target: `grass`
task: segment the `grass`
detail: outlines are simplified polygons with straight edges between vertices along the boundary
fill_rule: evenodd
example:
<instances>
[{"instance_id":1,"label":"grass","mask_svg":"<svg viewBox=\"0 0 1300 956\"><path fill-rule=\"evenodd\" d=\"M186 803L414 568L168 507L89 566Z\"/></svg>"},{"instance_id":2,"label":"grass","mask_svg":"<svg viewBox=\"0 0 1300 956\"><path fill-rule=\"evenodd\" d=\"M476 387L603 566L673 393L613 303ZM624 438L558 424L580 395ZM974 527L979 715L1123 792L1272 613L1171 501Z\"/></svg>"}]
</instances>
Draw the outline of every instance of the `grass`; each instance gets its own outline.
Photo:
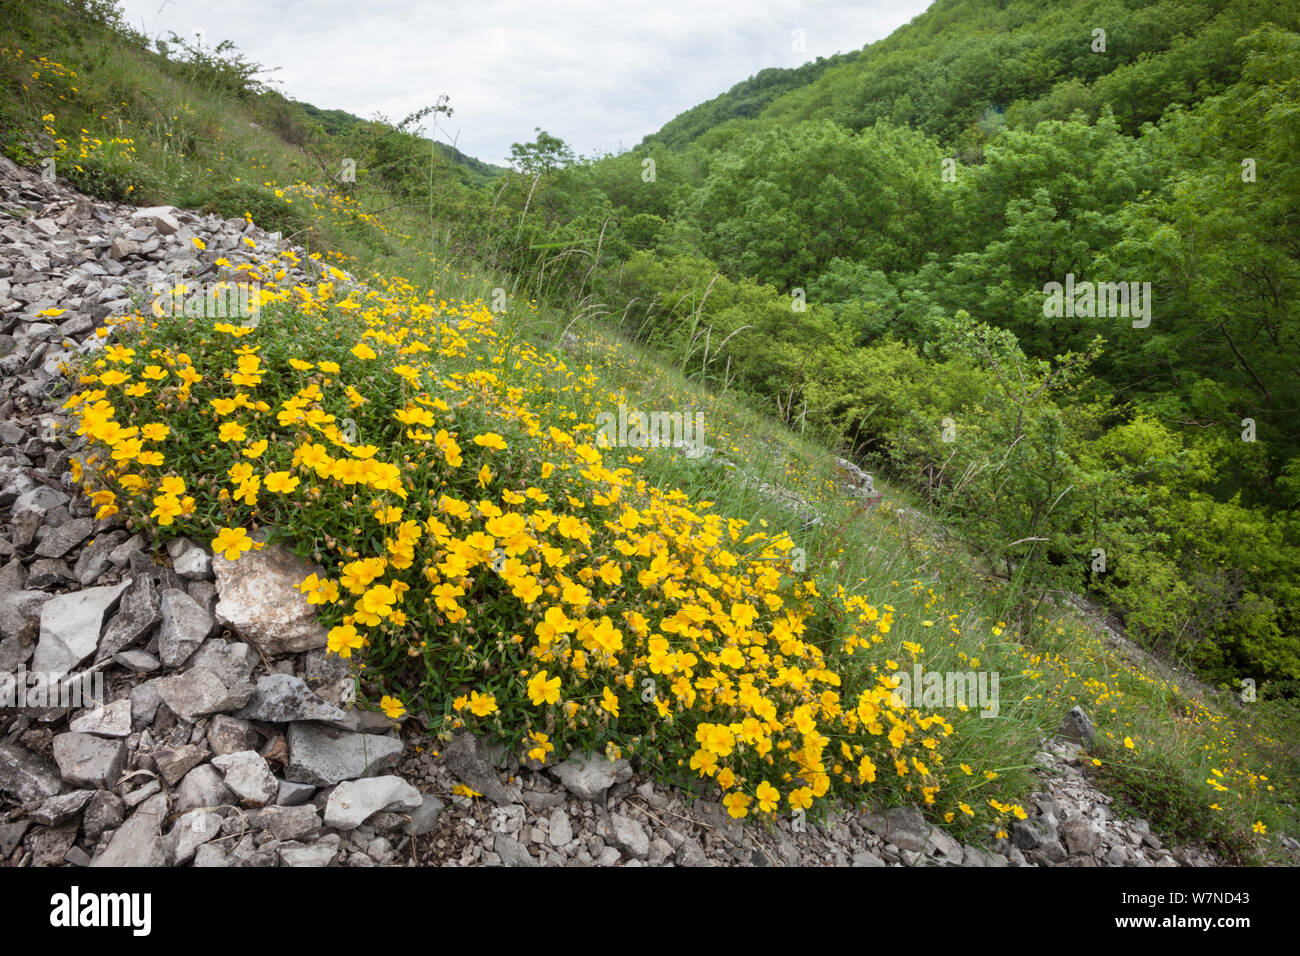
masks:
<instances>
[{"instance_id":1,"label":"grass","mask_svg":"<svg viewBox=\"0 0 1300 956\"><path fill-rule=\"evenodd\" d=\"M446 513L429 509L430 490L472 502L531 487L563 502L571 494L585 505L552 505L572 517L589 515L591 489L572 447L547 440L555 425L580 444L593 439L597 415L621 404L644 410L702 411L707 440L726 460L692 458L671 449L600 449L603 467L627 478L600 481L600 494L616 488L667 523L711 521L765 538L730 544L756 552L780 539L803 551L805 571L775 560L782 574L781 598L798 611L809 666L820 655L855 695L917 659L929 671L997 671L1001 678L999 715L994 720L970 711L942 712L953 732L926 746L925 713L895 715L910 725L903 747L888 747L822 713L817 718L831 760L840 742L876 762L876 786L833 780L827 791L849 800L926 803L930 815L968 840L988 840L1034 788L1034 756L1066 711L1080 703L1094 717L1101 737L1087 763L1097 781L1168 841L1202 840L1234 861L1282 859L1274 842L1256 831L1295 832L1298 720L1282 701L1239 706L1143 672L1096 624L1065 608L1043 605L1031 620L1013 619L1015 586L990 574L942 532L942 514L916 517L917 502L881 482L882 500L873 506L841 497L832 453L769 415L688 380L677 357L660 355L620 338L616 331L582 317L589 303L569 303L567 308L511 296L503 313L486 309L496 289L520 293L518 280L456 254L443 227L364 182L347 198L310 184L320 169L277 128L279 112L260 100L181 81L158 56L127 49L104 29L60 29L56 18L21 22L0 57L5 148L17 160L39 160L44 148L79 188L139 204L171 203L233 217L246 215L359 275L391 301L393 312L370 322L337 296L308 309L270 304L267 318L248 341L210 329L164 323L146 334L121 332L140 362L120 365L134 374L148 361L178 372L181 351L203 365L207 380L181 401L175 390L165 465L138 469L148 482L148 495L132 496L115 474L104 473L97 489L162 538L184 531L204 540L223 529L265 531L326 566L337 584L347 563L388 551L397 523L378 519L379 508L329 477L314 482L294 451L314 444L395 450L409 487L423 492L398 501L389 488L368 491L426 521ZM372 628L369 648L355 657L368 702L400 707L424 719L434 734L468 725L545 755L546 747L583 746L635 754L686 785L707 786L718 776L689 771L697 742L679 730L719 722L718 711L685 709L676 730L650 718L636 679L655 676L630 652L612 672L633 687L611 689L619 697L620 718L602 709L600 687L572 670L572 659L542 662L505 638L534 632L538 612L495 587L481 568L464 594L442 607L413 603L435 598L413 573L388 577L411 587L408 622ZM244 390L278 410L315 381L322 395L310 404L335 418L358 417L363 436L349 442L328 431L249 414L244 442L222 441L210 400L225 401L242 391L226 376L239 373L237 348L256 343L262 381ZM449 404L438 424L454 432L469 467L431 461L429 443L406 438L391 417L419 396ZM294 507L262 488L256 506L233 499L242 484L212 478L241 463L296 477L321 497ZM529 701L518 671L566 666L565 702L578 703L576 714L553 709L548 720ZM421 368L421 388L393 373L392 345L373 335L405 328L437 357ZM662 608L660 585L602 591L607 609L650 615ZM575 566L593 573L616 558L614 540L593 521L593 547L563 546ZM755 782L771 766L749 745L722 769L733 767L739 783L724 789L756 799ZM166 474L183 479L191 510L161 525L156 500ZM785 488L824 516L812 527L757 489L764 483ZM122 423L144 424L154 402L113 393ZM474 437L501 432L508 446L501 457L472 443ZM324 600L322 612L335 629L344 625L345 606ZM680 543L681 553L707 564L716 548ZM366 341L382 356L379 367L350 349ZM555 351L566 329L582 343L574 354ZM288 363L337 361L339 376ZM491 693L497 710L476 714L473 695ZM675 513L664 496L676 490L694 518ZM462 337L443 320L467 318L473 332ZM423 555L429 564L445 557L453 538ZM622 573L630 581L645 561L627 556ZM340 386L351 383L367 404L357 407ZM786 799L799 779L773 780ZM268 442L257 458L248 457L260 435ZM484 486L477 469L486 464L495 473Z\"/></svg>"}]
</instances>

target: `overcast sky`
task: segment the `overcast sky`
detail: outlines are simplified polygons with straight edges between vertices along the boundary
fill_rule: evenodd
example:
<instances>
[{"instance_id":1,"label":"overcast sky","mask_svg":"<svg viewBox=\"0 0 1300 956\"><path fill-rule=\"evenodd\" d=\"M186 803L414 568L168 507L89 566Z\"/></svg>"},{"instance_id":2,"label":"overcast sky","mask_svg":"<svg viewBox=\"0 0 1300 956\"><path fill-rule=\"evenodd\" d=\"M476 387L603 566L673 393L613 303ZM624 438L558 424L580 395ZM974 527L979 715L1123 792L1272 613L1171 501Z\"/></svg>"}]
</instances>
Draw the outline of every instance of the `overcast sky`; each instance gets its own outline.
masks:
<instances>
[{"instance_id":1,"label":"overcast sky","mask_svg":"<svg viewBox=\"0 0 1300 956\"><path fill-rule=\"evenodd\" d=\"M930 0L655 0L634 3L623 0L281 0L119 0L129 22L152 37L201 30L208 46L229 38L254 61L279 69L267 76L289 97L368 118L380 113L395 121L449 93L454 115L442 125L463 151L489 162L504 163L512 143L533 140L535 126L567 141L580 156L628 149L682 111L721 93L765 67L793 67L818 57L854 50L885 36L923 11Z\"/></svg>"}]
</instances>

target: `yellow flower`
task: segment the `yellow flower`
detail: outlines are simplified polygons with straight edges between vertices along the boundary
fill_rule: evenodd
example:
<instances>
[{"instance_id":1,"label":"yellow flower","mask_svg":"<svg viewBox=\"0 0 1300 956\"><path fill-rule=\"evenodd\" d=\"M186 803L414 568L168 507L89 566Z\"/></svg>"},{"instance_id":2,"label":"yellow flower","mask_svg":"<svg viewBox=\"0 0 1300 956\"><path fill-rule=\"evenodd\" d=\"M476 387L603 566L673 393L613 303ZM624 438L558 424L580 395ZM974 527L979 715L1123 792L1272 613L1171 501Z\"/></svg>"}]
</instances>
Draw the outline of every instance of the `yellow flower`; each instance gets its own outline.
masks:
<instances>
[{"instance_id":1,"label":"yellow flower","mask_svg":"<svg viewBox=\"0 0 1300 956\"><path fill-rule=\"evenodd\" d=\"M554 704L560 700L561 677L548 678L547 670L541 670L529 680L527 690L533 705Z\"/></svg>"},{"instance_id":2,"label":"yellow flower","mask_svg":"<svg viewBox=\"0 0 1300 956\"><path fill-rule=\"evenodd\" d=\"M503 438L498 434L489 432L475 437L474 442L482 447L498 450L505 450L507 445Z\"/></svg>"},{"instance_id":3,"label":"yellow flower","mask_svg":"<svg viewBox=\"0 0 1300 956\"><path fill-rule=\"evenodd\" d=\"M600 707L615 717L619 717L619 702L617 697L607 685L603 690L602 699L600 703Z\"/></svg>"},{"instance_id":4,"label":"yellow flower","mask_svg":"<svg viewBox=\"0 0 1300 956\"><path fill-rule=\"evenodd\" d=\"M736 819L740 819L748 815L748 807L751 801L751 798L741 793L729 793L724 797L722 801L730 816Z\"/></svg>"},{"instance_id":5,"label":"yellow flower","mask_svg":"<svg viewBox=\"0 0 1300 956\"><path fill-rule=\"evenodd\" d=\"M278 471L267 474L264 485L268 492L289 494L300 484L300 479L286 471Z\"/></svg>"},{"instance_id":6,"label":"yellow flower","mask_svg":"<svg viewBox=\"0 0 1300 956\"><path fill-rule=\"evenodd\" d=\"M349 351L359 359L366 360L377 358L377 354L368 346L364 343L359 343Z\"/></svg>"},{"instance_id":7,"label":"yellow flower","mask_svg":"<svg viewBox=\"0 0 1300 956\"><path fill-rule=\"evenodd\" d=\"M473 691L470 696L469 705L469 709L475 716L484 717L499 710L494 695L488 694L482 694L477 691Z\"/></svg>"},{"instance_id":8,"label":"yellow flower","mask_svg":"<svg viewBox=\"0 0 1300 956\"><path fill-rule=\"evenodd\" d=\"M222 555L226 560L231 561L237 560L243 552L250 550L253 546L253 542L244 528L222 528L211 542L211 546L214 552Z\"/></svg>"},{"instance_id":9,"label":"yellow flower","mask_svg":"<svg viewBox=\"0 0 1300 956\"><path fill-rule=\"evenodd\" d=\"M406 713L406 709L400 700L387 695L381 697L380 706L384 713L391 719L398 719Z\"/></svg>"},{"instance_id":10,"label":"yellow flower","mask_svg":"<svg viewBox=\"0 0 1300 956\"><path fill-rule=\"evenodd\" d=\"M221 442L243 442L246 437L246 431L244 427L238 423L228 422L221 425L218 432L218 437Z\"/></svg>"},{"instance_id":11,"label":"yellow flower","mask_svg":"<svg viewBox=\"0 0 1300 956\"><path fill-rule=\"evenodd\" d=\"M352 651L361 649L366 643L365 638L357 632L354 626L350 624L333 627L328 634L328 651L346 659L351 657Z\"/></svg>"},{"instance_id":12,"label":"yellow flower","mask_svg":"<svg viewBox=\"0 0 1300 956\"><path fill-rule=\"evenodd\" d=\"M792 791L788 796L788 803L793 810L805 810L811 807L813 796L812 791L807 787L801 787Z\"/></svg>"}]
</instances>

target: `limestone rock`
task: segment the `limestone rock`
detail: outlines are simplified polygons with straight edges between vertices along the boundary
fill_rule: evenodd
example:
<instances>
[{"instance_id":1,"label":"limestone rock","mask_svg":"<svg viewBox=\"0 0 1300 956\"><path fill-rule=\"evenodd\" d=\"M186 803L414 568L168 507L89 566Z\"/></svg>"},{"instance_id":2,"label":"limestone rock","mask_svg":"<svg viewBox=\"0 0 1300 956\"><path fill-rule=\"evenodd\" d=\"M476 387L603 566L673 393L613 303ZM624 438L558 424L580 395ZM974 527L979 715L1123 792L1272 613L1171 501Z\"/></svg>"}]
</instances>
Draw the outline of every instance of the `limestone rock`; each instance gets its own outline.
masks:
<instances>
[{"instance_id":1,"label":"limestone rock","mask_svg":"<svg viewBox=\"0 0 1300 956\"><path fill-rule=\"evenodd\" d=\"M280 545L246 553L233 563L220 555L213 556L213 564L219 597L216 609L217 620L260 648L269 657L324 647L327 642L327 632L317 619L314 610L297 586L311 574L325 572L300 560Z\"/></svg>"}]
</instances>

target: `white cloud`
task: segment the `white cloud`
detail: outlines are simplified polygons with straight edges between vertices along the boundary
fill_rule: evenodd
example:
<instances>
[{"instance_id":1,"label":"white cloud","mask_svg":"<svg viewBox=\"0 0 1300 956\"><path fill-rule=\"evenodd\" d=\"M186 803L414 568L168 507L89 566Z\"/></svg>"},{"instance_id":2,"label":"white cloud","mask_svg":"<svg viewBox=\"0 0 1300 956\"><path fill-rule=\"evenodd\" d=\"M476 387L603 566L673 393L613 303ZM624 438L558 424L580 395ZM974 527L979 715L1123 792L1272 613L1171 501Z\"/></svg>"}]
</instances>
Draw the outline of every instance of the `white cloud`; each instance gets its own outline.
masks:
<instances>
[{"instance_id":1,"label":"white cloud","mask_svg":"<svg viewBox=\"0 0 1300 956\"><path fill-rule=\"evenodd\" d=\"M275 5L256 0L163 0L120 0L128 21L151 35L203 30L208 45L229 38L251 59L278 70L269 76L292 98L369 117L378 112L396 120L448 93L455 115L445 124L465 152L498 164L508 156L510 143L531 140L536 126L564 139L581 155L628 148L678 114L767 67L792 67L820 56L854 50L883 37L924 10L929 0L861 0L851 3L822 0L655 0L648 4L617 4L604 0L454 0L433 3L396 0L290 0ZM794 49L795 30L803 30L804 51ZM504 38L504 53L493 48L496 38Z\"/></svg>"}]
</instances>

